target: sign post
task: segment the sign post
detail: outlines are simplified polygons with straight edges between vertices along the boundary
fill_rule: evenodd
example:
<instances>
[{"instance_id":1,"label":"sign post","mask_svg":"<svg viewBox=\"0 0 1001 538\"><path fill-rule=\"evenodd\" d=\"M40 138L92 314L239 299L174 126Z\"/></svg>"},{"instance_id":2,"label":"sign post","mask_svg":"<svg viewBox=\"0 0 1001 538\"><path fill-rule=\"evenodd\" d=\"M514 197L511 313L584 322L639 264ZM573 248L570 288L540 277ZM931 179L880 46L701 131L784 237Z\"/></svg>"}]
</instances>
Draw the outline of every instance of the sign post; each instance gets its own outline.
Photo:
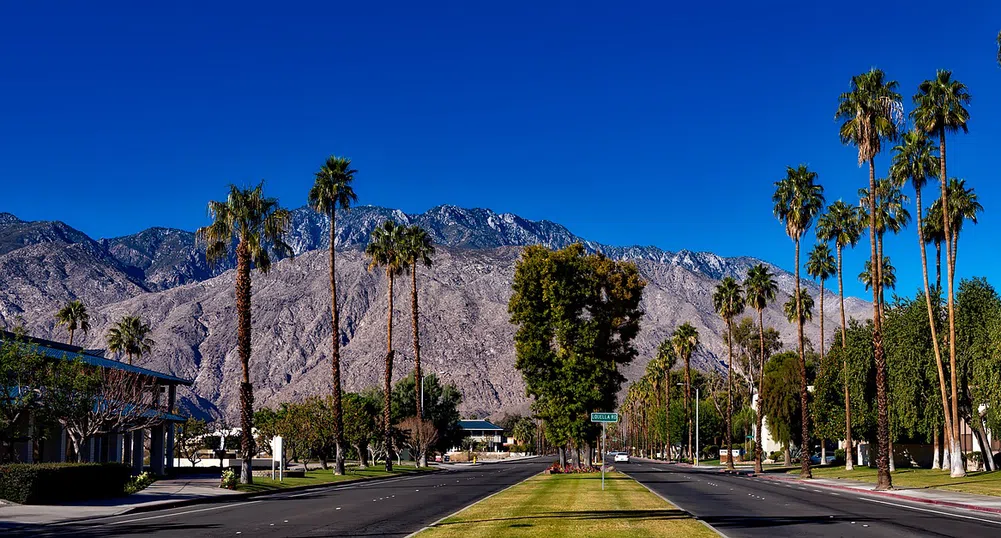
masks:
<instances>
[{"instance_id":1,"label":"sign post","mask_svg":"<svg viewBox=\"0 0 1001 538\"><path fill-rule=\"evenodd\" d=\"M593 412L591 415L591 422L602 423L602 436L601 459L601 468L602 478L601 487L604 492L605 476L606 454L607 447L606 438L606 423L618 423L618 413L607 413Z\"/></svg>"},{"instance_id":2,"label":"sign post","mask_svg":"<svg viewBox=\"0 0 1001 538\"><path fill-rule=\"evenodd\" d=\"M275 436L272 440L271 444L272 462L272 481L275 477L276 459L277 459L278 480L282 482L283 476L284 453L283 440L281 436Z\"/></svg>"}]
</instances>

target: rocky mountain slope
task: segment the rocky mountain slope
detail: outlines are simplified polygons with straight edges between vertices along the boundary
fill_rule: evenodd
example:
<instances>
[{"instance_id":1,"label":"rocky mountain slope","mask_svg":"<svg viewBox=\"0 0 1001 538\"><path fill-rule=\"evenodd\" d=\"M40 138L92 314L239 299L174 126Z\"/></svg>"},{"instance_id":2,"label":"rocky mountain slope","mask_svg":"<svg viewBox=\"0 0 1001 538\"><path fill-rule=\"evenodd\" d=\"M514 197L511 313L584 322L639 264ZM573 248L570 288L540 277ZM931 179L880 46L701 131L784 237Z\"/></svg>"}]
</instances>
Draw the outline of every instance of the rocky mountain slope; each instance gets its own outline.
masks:
<instances>
[{"instance_id":1,"label":"rocky mountain slope","mask_svg":"<svg viewBox=\"0 0 1001 538\"><path fill-rule=\"evenodd\" d=\"M182 393L182 404L190 411L235 419L239 370L235 347L235 320L231 263L209 269L192 233L156 227L130 236L97 241L59 222L25 222L2 213L0 223L0 321L10 324L20 314L34 335L62 339L66 334L55 326L51 315L64 301L79 298L90 306L92 330L85 340L87 347L103 348L103 336L114 321L126 314L142 313L154 326L155 351L141 363L196 380L193 388ZM418 216L378 207L358 207L338 220L336 233L345 386L352 391L379 382L385 347L386 283L382 274L368 272L360 249L372 229L386 218L423 225L441 246L433 270L420 272L423 357L429 371L439 371L463 390L463 413L483 415L526 409L524 386L513 364L513 331L506 308L514 266L522 245L540 243L556 248L582 240L560 225L484 210L440 206ZM329 390L329 309L326 249L329 226L327 219L303 208L295 210L290 241L298 255L275 264L272 274L254 276L254 357L252 366L258 404L267 405ZM721 337L724 327L711 308L711 294L717 280L725 276L741 277L758 259L723 258L710 253L668 252L651 247L609 247L585 241L589 249L636 262L648 283L643 304L646 315L637 344L641 358L626 370L631 379L639 375L660 340L682 321L695 323L705 343L695 362L702 369L718 368L725 353ZM395 378L412 369L408 283L396 287L394 345L399 351ZM766 323L779 327L787 344L796 341L794 332L777 306L766 310ZM825 329L830 340L836 325L836 296L828 295ZM784 303L793 287L793 275L777 269ZM847 300L850 316L867 317L867 302ZM806 334L817 342L819 328L811 323Z\"/></svg>"}]
</instances>

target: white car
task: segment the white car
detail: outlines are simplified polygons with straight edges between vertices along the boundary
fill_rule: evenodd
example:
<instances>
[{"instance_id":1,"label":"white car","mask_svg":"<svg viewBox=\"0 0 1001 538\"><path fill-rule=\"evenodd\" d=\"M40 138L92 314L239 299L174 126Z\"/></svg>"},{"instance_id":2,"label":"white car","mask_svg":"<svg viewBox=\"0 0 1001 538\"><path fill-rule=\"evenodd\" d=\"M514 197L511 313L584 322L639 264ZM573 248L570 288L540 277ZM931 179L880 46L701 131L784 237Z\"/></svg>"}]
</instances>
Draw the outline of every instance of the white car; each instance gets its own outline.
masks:
<instances>
[{"instance_id":1,"label":"white car","mask_svg":"<svg viewBox=\"0 0 1001 538\"><path fill-rule=\"evenodd\" d=\"M622 452L618 452L614 454L614 462L618 463L620 462L625 463L629 463L629 457L628 453Z\"/></svg>"}]
</instances>

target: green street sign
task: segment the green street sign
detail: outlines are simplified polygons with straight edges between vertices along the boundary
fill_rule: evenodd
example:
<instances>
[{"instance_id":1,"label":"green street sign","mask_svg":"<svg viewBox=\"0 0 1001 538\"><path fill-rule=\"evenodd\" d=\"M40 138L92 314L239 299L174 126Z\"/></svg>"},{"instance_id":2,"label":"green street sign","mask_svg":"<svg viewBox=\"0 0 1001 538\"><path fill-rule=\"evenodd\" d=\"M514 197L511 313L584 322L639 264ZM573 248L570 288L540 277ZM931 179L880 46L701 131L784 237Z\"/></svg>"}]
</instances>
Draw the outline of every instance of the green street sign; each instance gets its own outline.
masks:
<instances>
[{"instance_id":1,"label":"green street sign","mask_svg":"<svg viewBox=\"0 0 1001 538\"><path fill-rule=\"evenodd\" d=\"M618 413L591 413L591 422L606 423L618 423Z\"/></svg>"}]
</instances>

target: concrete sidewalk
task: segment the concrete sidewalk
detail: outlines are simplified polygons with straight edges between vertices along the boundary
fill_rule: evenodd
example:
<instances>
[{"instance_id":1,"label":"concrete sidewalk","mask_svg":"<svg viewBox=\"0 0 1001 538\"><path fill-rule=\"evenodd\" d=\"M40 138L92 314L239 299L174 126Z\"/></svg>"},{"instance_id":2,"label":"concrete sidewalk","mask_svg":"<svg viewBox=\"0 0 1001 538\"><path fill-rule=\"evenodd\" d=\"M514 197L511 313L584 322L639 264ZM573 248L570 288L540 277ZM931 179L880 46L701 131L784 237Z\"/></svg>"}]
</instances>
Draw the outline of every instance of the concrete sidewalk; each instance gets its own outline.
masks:
<instances>
[{"instance_id":1,"label":"concrete sidewalk","mask_svg":"<svg viewBox=\"0 0 1001 538\"><path fill-rule=\"evenodd\" d=\"M96 500L62 505L34 505L0 504L0 529L11 528L27 524L49 524L81 519L111 516L138 510L148 510L196 499L206 499L231 495L241 495L240 492L219 488L220 478L214 475L197 475L188 477L160 480L153 483L147 488L128 497Z\"/></svg>"},{"instance_id":2,"label":"concrete sidewalk","mask_svg":"<svg viewBox=\"0 0 1001 538\"><path fill-rule=\"evenodd\" d=\"M1001 514L1001 497L955 492L931 488L898 488L888 491L873 491L874 484L872 483L841 479L828 479L820 478L805 480L790 476L776 476L756 475L760 478L771 480L790 482L819 487L855 492L860 494L875 495L903 500L970 510Z\"/></svg>"}]
</instances>

